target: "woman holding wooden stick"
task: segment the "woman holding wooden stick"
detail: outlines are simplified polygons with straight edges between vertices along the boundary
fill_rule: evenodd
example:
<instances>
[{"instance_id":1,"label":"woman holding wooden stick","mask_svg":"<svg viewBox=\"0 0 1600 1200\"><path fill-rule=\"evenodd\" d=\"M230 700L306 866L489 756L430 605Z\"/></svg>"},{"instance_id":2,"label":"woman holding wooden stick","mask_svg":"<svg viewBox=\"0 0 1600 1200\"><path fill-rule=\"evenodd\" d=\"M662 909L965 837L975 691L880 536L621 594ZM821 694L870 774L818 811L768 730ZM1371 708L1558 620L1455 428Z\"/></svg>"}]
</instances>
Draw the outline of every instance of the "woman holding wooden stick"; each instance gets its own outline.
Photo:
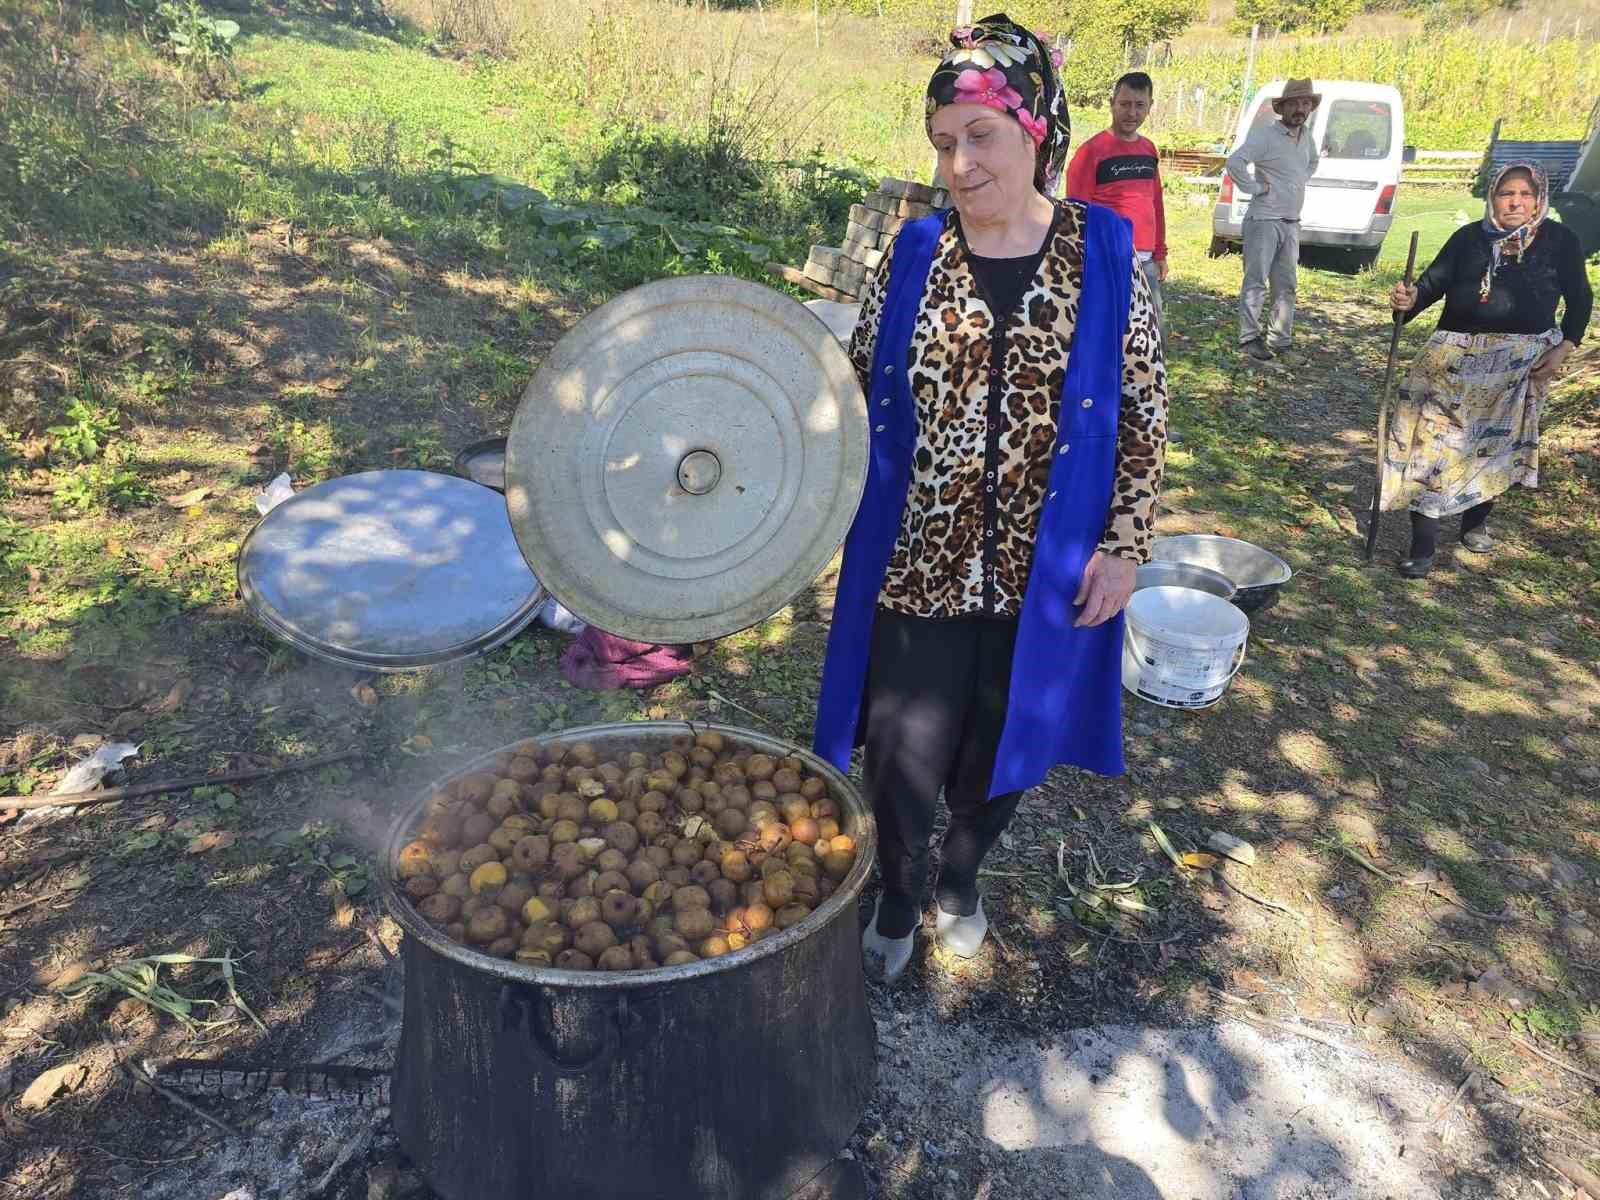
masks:
<instances>
[{"instance_id":1,"label":"woman holding wooden stick","mask_svg":"<svg viewBox=\"0 0 1600 1200\"><path fill-rule=\"evenodd\" d=\"M1462 546L1477 554L1494 548L1486 523L1497 497L1515 485L1537 486L1539 410L1549 386L1581 341L1591 315L1593 299L1578 238L1560 223L1548 222L1548 185L1542 169L1522 162L1504 167L1493 180L1483 221L1458 228L1414 286L1394 285L1391 307L1409 321L1442 297L1446 303L1438 327L1409 371L1384 448L1381 508L1410 504L1412 527L1410 548L1398 571L1407 578L1424 578L1436 558L1440 520L1460 513ZM1555 316L1560 303L1566 305L1559 326Z\"/></svg>"}]
</instances>

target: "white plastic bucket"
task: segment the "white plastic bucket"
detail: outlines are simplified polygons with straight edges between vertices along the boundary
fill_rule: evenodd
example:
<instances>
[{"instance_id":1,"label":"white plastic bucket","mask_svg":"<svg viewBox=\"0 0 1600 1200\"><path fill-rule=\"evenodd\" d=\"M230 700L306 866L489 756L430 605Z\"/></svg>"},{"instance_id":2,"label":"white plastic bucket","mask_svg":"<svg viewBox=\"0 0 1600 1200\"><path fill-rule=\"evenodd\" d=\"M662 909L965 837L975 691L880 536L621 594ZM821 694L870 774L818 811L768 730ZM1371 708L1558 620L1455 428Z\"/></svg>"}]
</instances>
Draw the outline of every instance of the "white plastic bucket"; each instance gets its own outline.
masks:
<instances>
[{"instance_id":1,"label":"white plastic bucket","mask_svg":"<svg viewBox=\"0 0 1600 1200\"><path fill-rule=\"evenodd\" d=\"M1192 588L1165 586L1136 590L1127 607L1122 672L1124 688L1143 699L1170 708L1203 708L1218 701L1243 662L1250 621L1238 607L1216 596Z\"/></svg>"}]
</instances>

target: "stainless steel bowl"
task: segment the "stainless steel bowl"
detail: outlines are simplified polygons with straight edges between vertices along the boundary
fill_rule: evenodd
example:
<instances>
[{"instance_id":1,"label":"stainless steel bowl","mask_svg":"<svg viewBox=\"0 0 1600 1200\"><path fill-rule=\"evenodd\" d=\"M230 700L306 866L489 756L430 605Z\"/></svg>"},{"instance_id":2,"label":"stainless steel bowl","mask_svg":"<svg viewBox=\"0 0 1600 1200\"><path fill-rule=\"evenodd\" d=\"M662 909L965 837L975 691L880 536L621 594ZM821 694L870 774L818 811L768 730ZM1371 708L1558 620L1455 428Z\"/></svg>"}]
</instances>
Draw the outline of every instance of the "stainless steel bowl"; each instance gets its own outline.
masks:
<instances>
[{"instance_id":1,"label":"stainless steel bowl","mask_svg":"<svg viewBox=\"0 0 1600 1200\"><path fill-rule=\"evenodd\" d=\"M1247 613L1262 610L1276 602L1279 592L1292 576L1292 570L1286 562L1271 552L1244 540L1216 535L1186 534L1156 538L1152 544L1151 553L1154 560L1202 567L1221 574L1231 581L1238 590L1231 602Z\"/></svg>"},{"instance_id":2,"label":"stainless steel bowl","mask_svg":"<svg viewBox=\"0 0 1600 1200\"><path fill-rule=\"evenodd\" d=\"M1154 561L1137 567L1135 590L1165 586L1185 587L1205 592L1232 601L1238 589L1228 577L1218 571L1188 563L1172 561Z\"/></svg>"}]
</instances>

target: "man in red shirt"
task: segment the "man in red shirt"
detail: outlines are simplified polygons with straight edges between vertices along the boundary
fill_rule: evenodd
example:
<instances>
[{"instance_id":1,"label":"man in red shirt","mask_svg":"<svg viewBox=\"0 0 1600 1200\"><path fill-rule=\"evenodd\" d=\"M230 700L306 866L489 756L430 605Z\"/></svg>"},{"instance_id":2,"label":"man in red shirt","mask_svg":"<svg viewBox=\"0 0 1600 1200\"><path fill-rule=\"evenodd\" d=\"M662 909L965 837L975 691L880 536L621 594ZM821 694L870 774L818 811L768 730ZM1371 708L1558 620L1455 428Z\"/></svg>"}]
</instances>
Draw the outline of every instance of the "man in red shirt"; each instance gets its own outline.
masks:
<instances>
[{"instance_id":1,"label":"man in red shirt","mask_svg":"<svg viewBox=\"0 0 1600 1200\"><path fill-rule=\"evenodd\" d=\"M1160 321L1163 307L1162 284L1167 276L1167 255L1163 199L1156 145L1138 132L1149 113L1153 99L1153 82L1148 74L1139 71L1127 73L1117 80L1111 98L1112 127L1083 142L1074 156L1067 172L1067 193L1070 198L1100 204L1113 209L1132 223L1135 251L1148 282Z\"/></svg>"}]
</instances>

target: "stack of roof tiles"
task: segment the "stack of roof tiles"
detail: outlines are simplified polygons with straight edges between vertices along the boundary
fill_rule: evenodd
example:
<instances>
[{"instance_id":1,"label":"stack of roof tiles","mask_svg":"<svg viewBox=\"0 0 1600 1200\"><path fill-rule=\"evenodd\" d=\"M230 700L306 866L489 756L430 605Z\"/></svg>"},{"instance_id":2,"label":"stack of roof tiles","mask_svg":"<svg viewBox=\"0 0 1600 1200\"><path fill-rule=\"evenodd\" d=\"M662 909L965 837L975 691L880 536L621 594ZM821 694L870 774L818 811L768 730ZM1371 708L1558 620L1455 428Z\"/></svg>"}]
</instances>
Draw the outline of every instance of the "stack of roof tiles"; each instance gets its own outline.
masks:
<instances>
[{"instance_id":1,"label":"stack of roof tiles","mask_svg":"<svg viewBox=\"0 0 1600 1200\"><path fill-rule=\"evenodd\" d=\"M768 266L773 273L826 299L849 303L859 298L867 280L877 268L901 223L949 206L948 191L901 179L883 178L877 190L864 196L862 202L851 206L845 241L841 247L813 246L803 271L775 264Z\"/></svg>"}]
</instances>

